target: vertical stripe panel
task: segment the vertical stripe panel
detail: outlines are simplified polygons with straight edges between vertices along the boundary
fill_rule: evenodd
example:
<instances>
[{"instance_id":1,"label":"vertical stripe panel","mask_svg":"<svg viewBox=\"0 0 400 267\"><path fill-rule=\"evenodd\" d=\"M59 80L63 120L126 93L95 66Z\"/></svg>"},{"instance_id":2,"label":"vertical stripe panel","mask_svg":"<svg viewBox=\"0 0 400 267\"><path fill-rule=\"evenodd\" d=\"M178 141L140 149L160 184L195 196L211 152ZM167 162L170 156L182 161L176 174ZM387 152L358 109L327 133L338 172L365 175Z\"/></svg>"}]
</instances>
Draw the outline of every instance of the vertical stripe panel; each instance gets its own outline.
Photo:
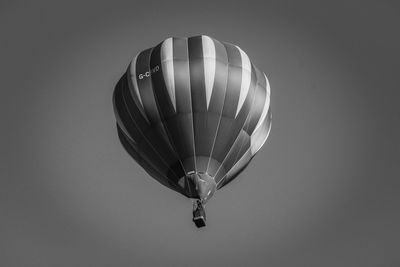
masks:
<instances>
[{"instance_id":1,"label":"vertical stripe panel","mask_svg":"<svg viewBox=\"0 0 400 267\"><path fill-rule=\"evenodd\" d=\"M192 110L191 89L189 64L188 45L186 38L174 38L173 45L174 82L176 95L176 114L168 120L168 127L171 133L173 133L175 147L182 161L186 172L188 172L195 169L195 146L194 142L193 119Z\"/></svg>"},{"instance_id":2,"label":"vertical stripe panel","mask_svg":"<svg viewBox=\"0 0 400 267\"><path fill-rule=\"evenodd\" d=\"M210 37L206 36L202 36L203 58L204 69L205 79L205 87L206 93L207 109L208 109L210 102L211 96L213 91L213 87L215 78L216 64L216 57L215 52L216 54L214 42Z\"/></svg>"},{"instance_id":3,"label":"vertical stripe panel","mask_svg":"<svg viewBox=\"0 0 400 267\"><path fill-rule=\"evenodd\" d=\"M259 126L260 127L261 124L265 118L267 114L269 108L270 98L270 86L267 78L265 74L263 74L264 80L265 78L266 89L265 102L262 113L260 119L255 128L255 132Z\"/></svg>"},{"instance_id":4,"label":"vertical stripe panel","mask_svg":"<svg viewBox=\"0 0 400 267\"><path fill-rule=\"evenodd\" d=\"M174 78L173 57L173 38L168 38L162 43L161 52L161 62L164 79L165 83L170 99L175 111L176 111L176 107L175 86Z\"/></svg>"},{"instance_id":5,"label":"vertical stripe panel","mask_svg":"<svg viewBox=\"0 0 400 267\"><path fill-rule=\"evenodd\" d=\"M242 107L245 100L247 96L249 90L251 79L251 69L252 69L250 61L246 53L241 49L237 46L236 47L240 53L242 65L241 67L242 69L242 75L240 91L239 97L238 104L235 116L236 117Z\"/></svg>"},{"instance_id":6,"label":"vertical stripe panel","mask_svg":"<svg viewBox=\"0 0 400 267\"><path fill-rule=\"evenodd\" d=\"M264 144L268 137L271 127L271 112L269 108L267 114L263 121L260 125L255 131L251 137L251 152L252 156L254 156Z\"/></svg>"},{"instance_id":7,"label":"vertical stripe panel","mask_svg":"<svg viewBox=\"0 0 400 267\"><path fill-rule=\"evenodd\" d=\"M209 149L211 148L212 138L208 134L207 119L207 109L205 73L202 42L202 36L188 38L189 65L190 73L192 107L193 123L196 160L196 171L206 172L206 170L208 161L206 160L209 153Z\"/></svg>"},{"instance_id":8,"label":"vertical stripe panel","mask_svg":"<svg viewBox=\"0 0 400 267\"><path fill-rule=\"evenodd\" d=\"M213 153L215 146L218 131L222 115L227 87L229 67L228 64L228 56L224 45L220 42L214 39L212 39L214 43L215 51L215 75L212 93L208 110L209 117L208 122L208 129L210 129L210 133L212 138L212 143L210 151L208 156L207 173L213 176L212 174L215 174L220 165L217 161L212 158Z\"/></svg>"},{"instance_id":9,"label":"vertical stripe panel","mask_svg":"<svg viewBox=\"0 0 400 267\"><path fill-rule=\"evenodd\" d=\"M250 114L250 118L246 124L246 132L250 135L252 134L261 116L264 106L265 106L266 94L265 80L262 72L260 71L255 67L254 68L257 78L256 91L255 93L257 97L254 100L251 106Z\"/></svg>"}]
</instances>

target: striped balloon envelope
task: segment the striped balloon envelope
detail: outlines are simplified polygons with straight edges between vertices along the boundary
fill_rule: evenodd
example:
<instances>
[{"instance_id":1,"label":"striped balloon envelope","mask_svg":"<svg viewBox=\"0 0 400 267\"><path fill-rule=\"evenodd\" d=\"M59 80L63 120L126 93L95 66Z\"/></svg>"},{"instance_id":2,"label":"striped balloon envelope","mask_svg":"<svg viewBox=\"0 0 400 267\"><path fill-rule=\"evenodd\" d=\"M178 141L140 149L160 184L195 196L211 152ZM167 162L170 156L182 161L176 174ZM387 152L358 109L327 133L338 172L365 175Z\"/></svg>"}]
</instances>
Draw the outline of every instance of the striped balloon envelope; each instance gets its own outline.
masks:
<instances>
[{"instance_id":1,"label":"striped balloon envelope","mask_svg":"<svg viewBox=\"0 0 400 267\"><path fill-rule=\"evenodd\" d=\"M271 127L270 88L266 75L253 65L245 52L238 46L216 40L204 35L187 38L168 38L156 46L145 50L136 55L115 87L113 101L117 124L118 133L121 143L134 160L144 168L146 172L162 184L186 196L195 200L194 216L201 216L200 227L205 221L203 206L216 190L222 188L239 175L266 141Z\"/></svg>"}]
</instances>

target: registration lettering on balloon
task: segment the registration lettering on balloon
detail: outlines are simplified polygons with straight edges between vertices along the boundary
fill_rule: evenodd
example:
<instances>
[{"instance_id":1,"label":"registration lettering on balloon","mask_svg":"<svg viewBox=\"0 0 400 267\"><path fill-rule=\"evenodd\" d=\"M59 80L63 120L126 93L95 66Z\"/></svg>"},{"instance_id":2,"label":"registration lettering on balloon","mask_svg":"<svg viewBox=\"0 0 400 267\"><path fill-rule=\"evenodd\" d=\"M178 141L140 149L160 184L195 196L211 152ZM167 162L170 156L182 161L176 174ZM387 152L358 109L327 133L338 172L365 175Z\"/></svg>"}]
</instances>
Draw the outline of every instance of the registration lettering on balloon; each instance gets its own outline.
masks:
<instances>
[{"instance_id":1,"label":"registration lettering on balloon","mask_svg":"<svg viewBox=\"0 0 400 267\"><path fill-rule=\"evenodd\" d=\"M144 73L138 75L138 77L140 80L144 78L147 78L151 76L151 73L155 73L155 72L159 71L159 67L158 65L148 71Z\"/></svg>"}]
</instances>

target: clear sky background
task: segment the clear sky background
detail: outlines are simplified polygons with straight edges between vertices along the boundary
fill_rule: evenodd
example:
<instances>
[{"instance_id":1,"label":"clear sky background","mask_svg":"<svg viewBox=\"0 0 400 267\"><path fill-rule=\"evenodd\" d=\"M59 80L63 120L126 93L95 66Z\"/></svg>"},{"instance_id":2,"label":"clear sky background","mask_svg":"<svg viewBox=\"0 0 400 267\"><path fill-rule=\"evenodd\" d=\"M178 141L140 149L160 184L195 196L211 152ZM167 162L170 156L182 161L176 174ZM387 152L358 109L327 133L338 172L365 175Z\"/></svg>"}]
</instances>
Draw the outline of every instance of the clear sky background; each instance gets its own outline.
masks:
<instances>
[{"instance_id":1,"label":"clear sky background","mask_svg":"<svg viewBox=\"0 0 400 267\"><path fill-rule=\"evenodd\" d=\"M1 127L0 150L0 266L279 266L335 267L400 266L400 110L399 106L400 36L400 5L394 1L130 1L1 1L0 6L0 110ZM114 86L135 54L171 36L190 36L205 33L219 40L237 44L248 54L253 63L266 73L270 79L273 120L270 138L248 167L235 181L216 193L207 205L207 228L197 229L192 222L192 201L161 185L144 172L124 151L117 136L111 98Z\"/></svg>"}]
</instances>

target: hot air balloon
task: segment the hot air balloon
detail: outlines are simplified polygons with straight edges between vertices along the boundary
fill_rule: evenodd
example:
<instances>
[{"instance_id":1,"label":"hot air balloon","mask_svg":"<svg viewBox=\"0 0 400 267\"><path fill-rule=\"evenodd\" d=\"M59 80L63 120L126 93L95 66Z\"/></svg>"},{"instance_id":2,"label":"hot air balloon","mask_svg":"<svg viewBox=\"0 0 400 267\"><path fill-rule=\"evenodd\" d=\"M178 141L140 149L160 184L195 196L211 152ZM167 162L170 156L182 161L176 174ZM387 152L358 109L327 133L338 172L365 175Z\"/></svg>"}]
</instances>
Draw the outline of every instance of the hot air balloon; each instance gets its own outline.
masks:
<instances>
[{"instance_id":1,"label":"hot air balloon","mask_svg":"<svg viewBox=\"0 0 400 267\"><path fill-rule=\"evenodd\" d=\"M117 125L118 136L124 148L137 163L151 176L162 184L194 201L193 220L198 227L205 226L206 220L204 206L216 191L229 183L243 171L265 142L269 134L271 126L270 88L267 76L251 63L246 53L236 45L218 41L208 36L202 35L186 38L168 38L156 46L145 50L136 55L116 85L113 96L113 102Z\"/></svg>"}]
</instances>

